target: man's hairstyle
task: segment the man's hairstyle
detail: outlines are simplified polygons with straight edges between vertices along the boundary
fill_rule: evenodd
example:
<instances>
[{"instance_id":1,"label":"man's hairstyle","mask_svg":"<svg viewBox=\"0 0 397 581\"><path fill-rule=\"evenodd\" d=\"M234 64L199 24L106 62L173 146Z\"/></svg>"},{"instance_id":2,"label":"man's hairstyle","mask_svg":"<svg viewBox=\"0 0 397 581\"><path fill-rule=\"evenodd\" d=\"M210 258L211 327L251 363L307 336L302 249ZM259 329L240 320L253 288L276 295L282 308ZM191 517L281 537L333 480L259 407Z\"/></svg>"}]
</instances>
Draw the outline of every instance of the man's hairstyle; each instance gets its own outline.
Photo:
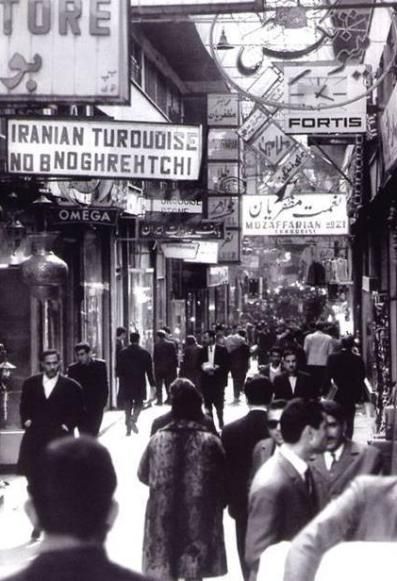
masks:
<instances>
[{"instance_id":1,"label":"man's hairstyle","mask_svg":"<svg viewBox=\"0 0 397 581\"><path fill-rule=\"evenodd\" d=\"M193 382L186 378L178 378L171 383L170 388L172 412L174 419L185 420L198 421L203 417L202 406L202 397L200 393L193 383Z\"/></svg>"},{"instance_id":2,"label":"man's hairstyle","mask_svg":"<svg viewBox=\"0 0 397 581\"><path fill-rule=\"evenodd\" d=\"M238 335L244 338L246 338L247 333L246 332L244 329L239 329L237 332Z\"/></svg>"},{"instance_id":3,"label":"man's hairstyle","mask_svg":"<svg viewBox=\"0 0 397 581\"><path fill-rule=\"evenodd\" d=\"M116 337L120 337L122 334L127 333L127 329L125 327L121 326L116 328Z\"/></svg>"},{"instance_id":4,"label":"man's hairstyle","mask_svg":"<svg viewBox=\"0 0 397 581\"><path fill-rule=\"evenodd\" d=\"M247 398L248 404L253 405L257 405L266 406L270 403L273 393L273 389L268 379L263 376L258 374L252 377L247 378L244 387L244 391Z\"/></svg>"},{"instance_id":5,"label":"man's hairstyle","mask_svg":"<svg viewBox=\"0 0 397 581\"><path fill-rule=\"evenodd\" d=\"M45 358L48 356L52 355L56 355L58 359L59 362L61 358L60 355L60 353L55 349L49 349L42 351L42 353L40 355L40 362L44 362Z\"/></svg>"},{"instance_id":6,"label":"man's hairstyle","mask_svg":"<svg viewBox=\"0 0 397 581\"><path fill-rule=\"evenodd\" d=\"M281 357L282 355L282 351L280 347L276 346L275 346L271 348L269 352L271 356L272 353L278 353Z\"/></svg>"},{"instance_id":7,"label":"man's hairstyle","mask_svg":"<svg viewBox=\"0 0 397 581\"><path fill-rule=\"evenodd\" d=\"M272 401L270 405L269 410L274 410L285 409L286 406L288 402L286 401L288 400L280 399L276 399Z\"/></svg>"},{"instance_id":8,"label":"man's hairstyle","mask_svg":"<svg viewBox=\"0 0 397 581\"><path fill-rule=\"evenodd\" d=\"M288 402L282 414L280 422L281 429L281 433L285 442L291 444L295 444L300 440L303 431L306 426L310 426L317 430L324 419L322 406L319 402L312 400L304 400L300 398L296 398Z\"/></svg>"},{"instance_id":9,"label":"man's hairstyle","mask_svg":"<svg viewBox=\"0 0 397 581\"><path fill-rule=\"evenodd\" d=\"M323 331L325 327L325 322L320 320L319 320L315 322L315 329L318 330Z\"/></svg>"},{"instance_id":10,"label":"man's hairstyle","mask_svg":"<svg viewBox=\"0 0 397 581\"><path fill-rule=\"evenodd\" d=\"M353 347L355 343L354 337L351 335L347 336L342 337L341 342L341 347L344 349L351 350Z\"/></svg>"},{"instance_id":11,"label":"man's hairstyle","mask_svg":"<svg viewBox=\"0 0 397 581\"><path fill-rule=\"evenodd\" d=\"M40 524L46 532L71 535L83 539L95 538L103 541L107 532L107 525L106 521L117 482L116 475L109 452L93 438L86 436L76 439L69 437L56 440L49 444L39 459L29 484L29 492L38 515Z\"/></svg>"},{"instance_id":12,"label":"man's hairstyle","mask_svg":"<svg viewBox=\"0 0 397 581\"><path fill-rule=\"evenodd\" d=\"M214 330L210 329L209 329L205 332L210 336L208 337L215 338L216 336L216 334Z\"/></svg>"},{"instance_id":13,"label":"man's hairstyle","mask_svg":"<svg viewBox=\"0 0 397 581\"><path fill-rule=\"evenodd\" d=\"M340 423L346 422L346 417L345 412L342 406L337 402L330 400L323 400L321 403L323 410L326 414L331 416Z\"/></svg>"},{"instance_id":14,"label":"man's hairstyle","mask_svg":"<svg viewBox=\"0 0 397 581\"><path fill-rule=\"evenodd\" d=\"M165 325L165 326L162 327L162 330L165 331L166 334L171 334L171 330L170 327Z\"/></svg>"},{"instance_id":15,"label":"man's hairstyle","mask_svg":"<svg viewBox=\"0 0 397 581\"><path fill-rule=\"evenodd\" d=\"M84 350L87 354L88 353L92 350L91 349L90 345L86 342L80 342L76 344L74 350L76 354L80 351Z\"/></svg>"},{"instance_id":16,"label":"man's hairstyle","mask_svg":"<svg viewBox=\"0 0 397 581\"><path fill-rule=\"evenodd\" d=\"M134 344L135 343L139 343L140 338L140 334L137 332L131 332L130 335L130 343Z\"/></svg>"},{"instance_id":17,"label":"man's hairstyle","mask_svg":"<svg viewBox=\"0 0 397 581\"><path fill-rule=\"evenodd\" d=\"M283 358L284 358L291 355L297 356L296 350L292 348L286 348L283 352Z\"/></svg>"},{"instance_id":18,"label":"man's hairstyle","mask_svg":"<svg viewBox=\"0 0 397 581\"><path fill-rule=\"evenodd\" d=\"M158 338L165 339L166 337L166 331L165 333L164 329L161 329L157 331L156 334Z\"/></svg>"},{"instance_id":19,"label":"man's hairstyle","mask_svg":"<svg viewBox=\"0 0 397 581\"><path fill-rule=\"evenodd\" d=\"M196 344L197 342L196 337L193 335L188 335L186 336L186 340L185 342L187 346L191 346Z\"/></svg>"}]
</instances>

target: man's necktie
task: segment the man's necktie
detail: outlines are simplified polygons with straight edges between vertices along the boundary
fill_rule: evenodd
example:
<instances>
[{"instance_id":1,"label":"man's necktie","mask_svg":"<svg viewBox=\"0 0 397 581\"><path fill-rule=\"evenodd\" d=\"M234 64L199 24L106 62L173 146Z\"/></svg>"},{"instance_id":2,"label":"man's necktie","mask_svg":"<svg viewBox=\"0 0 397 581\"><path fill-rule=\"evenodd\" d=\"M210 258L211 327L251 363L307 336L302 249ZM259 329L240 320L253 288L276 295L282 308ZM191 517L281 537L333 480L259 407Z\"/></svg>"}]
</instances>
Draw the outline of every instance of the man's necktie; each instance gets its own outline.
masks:
<instances>
[{"instance_id":1,"label":"man's necktie","mask_svg":"<svg viewBox=\"0 0 397 581\"><path fill-rule=\"evenodd\" d=\"M332 460L330 468L331 470L334 467L336 462L337 462L336 453L333 451L331 451L330 454L331 454Z\"/></svg>"},{"instance_id":2,"label":"man's necktie","mask_svg":"<svg viewBox=\"0 0 397 581\"><path fill-rule=\"evenodd\" d=\"M304 478L305 486L313 508L314 510L317 506L317 497L314 482L313 476L311 471L308 467L304 474Z\"/></svg>"}]
</instances>

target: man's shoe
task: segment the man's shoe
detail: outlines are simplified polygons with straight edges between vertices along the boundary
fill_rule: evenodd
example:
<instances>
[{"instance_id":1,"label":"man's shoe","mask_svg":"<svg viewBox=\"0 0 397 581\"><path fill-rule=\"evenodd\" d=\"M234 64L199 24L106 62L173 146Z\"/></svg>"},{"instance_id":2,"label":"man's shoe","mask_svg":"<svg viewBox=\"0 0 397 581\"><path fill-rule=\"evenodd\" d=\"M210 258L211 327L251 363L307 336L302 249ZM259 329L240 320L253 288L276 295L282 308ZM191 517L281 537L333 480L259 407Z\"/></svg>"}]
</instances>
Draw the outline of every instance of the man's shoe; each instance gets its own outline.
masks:
<instances>
[{"instance_id":1,"label":"man's shoe","mask_svg":"<svg viewBox=\"0 0 397 581\"><path fill-rule=\"evenodd\" d=\"M132 422L131 428L134 433L137 434L139 433L139 431L136 423L134 422Z\"/></svg>"},{"instance_id":2,"label":"man's shoe","mask_svg":"<svg viewBox=\"0 0 397 581\"><path fill-rule=\"evenodd\" d=\"M158 399L155 405L158 406L164 405L163 404L163 402L159 400Z\"/></svg>"},{"instance_id":3,"label":"man's shoe","mask_svg":"<svg viewBox=\"0 0 397 581\"><path fill-rule=\"evenodd\" d=\"M164 402L165 405L170 405L171 403L170 399L168 396Z\"/></svg>"}]
</instances>

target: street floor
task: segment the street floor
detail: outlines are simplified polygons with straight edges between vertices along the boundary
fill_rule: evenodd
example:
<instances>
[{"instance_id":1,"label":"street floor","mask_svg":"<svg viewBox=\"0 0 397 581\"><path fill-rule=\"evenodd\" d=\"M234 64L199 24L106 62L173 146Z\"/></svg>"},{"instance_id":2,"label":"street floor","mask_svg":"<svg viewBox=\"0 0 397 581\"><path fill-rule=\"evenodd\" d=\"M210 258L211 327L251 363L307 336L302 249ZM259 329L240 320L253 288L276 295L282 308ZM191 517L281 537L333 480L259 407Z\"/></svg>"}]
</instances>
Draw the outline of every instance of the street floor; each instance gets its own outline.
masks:
<instances>
[{"instance_id":1,"label":"street floor","mask_svg":"<svg viewBox=\"0 0 397 581\"><path fill-rule=\"evenodd\" d=\"M154 418L169 410L169 406L152 406L142 413L138 422L139 433L126 437L122 412L107 412L104 419L103 429L100 441L110 450L118 476L118 485L116 496L120 506L120 511L114 527L108 537L106 545L109 557L121 565L140 571L145 509L148 492L147 487L139 482L136 475L140 458L149 439L150 427ZM24 567L30 559L35 557L41 542L30 542L30 536L32 528L24 512L24 504L26 497L26 483L23 477L1 476L10 483L6 490L3 503L0 507L0 579ZM218 580L238 581L242 580L235 542L234 522L225 509L224 517L225 539L227 552L228 574ZM226 391L225 422L233 421L247 412L247 406L243 400L238 404L232 404L233 394L231 380ZM364 415L364 410L359 408L356 421L355 439L366 443L371 434L371 421Z\"/></svg>"}]
</instances>

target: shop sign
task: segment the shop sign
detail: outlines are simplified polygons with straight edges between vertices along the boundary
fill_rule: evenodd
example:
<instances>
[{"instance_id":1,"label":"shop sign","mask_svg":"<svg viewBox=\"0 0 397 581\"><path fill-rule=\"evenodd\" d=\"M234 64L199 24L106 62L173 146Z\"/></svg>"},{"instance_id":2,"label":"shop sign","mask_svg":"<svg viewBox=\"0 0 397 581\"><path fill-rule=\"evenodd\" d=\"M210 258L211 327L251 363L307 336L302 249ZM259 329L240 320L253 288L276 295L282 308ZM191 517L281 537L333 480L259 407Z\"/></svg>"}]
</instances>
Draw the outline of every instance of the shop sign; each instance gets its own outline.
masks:
<instances>
[{"instance_id":1,"label":"shop sign","mask_svg":"<svg viewBox=\"0 0 397 581\"><path fill-rule=\"evenodd\" d=\"M258 108L255 108L248 118L244 122L240 128L237 132L240 137L246 142L249 142L253 137L265 124L269 119L269 115Z\"/></svg>"},{"instance_id":2,"label":"shop sign","mask_svg":"<svg viewBox=\"0 0 397 581\"><path fill-rule=\"evenodd\" d=\"M223 240L219 244L219 253L218 257L219 263L233 263L240 262L241 231L238 229L225 229L225 235Z\"/></svg>"},{"instance_id":3,"label":"shop sign","mask_svg":"<svg viewBox=\"0 0 397 581\"><path fill-rule=\"evenodd\" d=\"M174 125L155 123L143 123L81 120L29 119L8 119L7 154L9 173L22 174L36 174L58 176L77 176L136 179L187 180L198 180L201 157L201 127L196 126Z\"/></svg>"},{"instance_id":4,"label":"shop sign","mask_svg":"<svg viewBox=\"0 0 397 581\"><path fill-rule=\"evenodd\" d=\"M208 219L213 220L222 220L227 227L240 227L239 218L239 204L240 198L237 196L208 196L207 201L208 215Z\"/></svg>"},{"instance_id":5,"label":"shop sign","mask_svg":"<svg viewBox=\"0 0 397 581\"><path fill-rule=\"evenodd\" d=\"M129 2L124 0L3 0L0 15L0 101L44 101L53 103L59 101L110 103L128 103L129 93L128 56L128 20Z\"/></svg>"},{"instance_id":6,"label":"shop sign","mask_svg":"<svg viewBox=\"0 0 397 581\"><path fill-rule=\"evenodd\" d=\"M119 209L106 208L100 207L82 207L76 206L74 207L66 207L51 209L49 215L49 221L54 224L88 224L100 226L113 226L116 224L120 211Z\"/></svg>"},{"instance_id":7,"label":"shop sign","mask_svg":"<svg viewBox=\"0 0 397 581\"><path fill-rule=\"evenodd\" d=\"M245 182L240 177L240 170L238 162L225 162L221 163L217 162L212 162L208 164L207 186L210 192L233 194L244 193L245 189Z\"/></svg>"},{"instance_id":8,"label":"shop sign","mask_svg":"<svg viewBox=\"0 0 397 581\"><path fill-rule=\"evenodd\" d=\"M297 142L289 136L280 128L274 122L270 121L253 140L251 144L254 149L264 156L270 165L274 166L280 163Z\"/></svg>"},{"instance_id":9,"label":"shop sign","mask_svg":"<svg viewBox=\"0 0 397 581\"><path fill-rule=\"evenodd\" d=\"M385 170L388 171L393 167L397 159L397 87L395 87L391 95L383 114L380 119L380 128L383 147L382 148Z\"/></svg>"},{"instance_id":10,"label":"shop sign","mask_svg":"<svg viewBox=\"0 0 397 581\"><path fill-rule=\"evenodd\" d=\"M168 224L164 224L145 220L139 223L139 238L144 239L155 239L165 240L169 239L218 240L223 239L224 235L224 227L223 223L204 220L199 223L191 224L192 223Z\"/></svg>"},{"instance_id":11,"label":"shop sign","mask_svg":"<svg viewBox=\"0 0 397 581\"><path fill-rule=\"evenodd\" d=\"M276 193L292 180L295 175L302 167L309 157L309 151L299 146L291 150L286 157L271 176L271 183L272 181L271 189L273 193ZM263 183L264 187L268 190L268 183Z\"/></svg>"},{"instance_id":12,"label":"shop sign","mask_svg":"<svg viewBox=\"0 0 397 581\"><path fill-rule=\"evenodd\" d=\"M236 127L239 125L238 104L238 94L209 94L207 97L207 122L209 126L223 126Z\"/></svg>"},{"instance_id":13,"label":"shop sign","mask_svg":"<svg viewBox=\"0 0 397 581\"><path fill-rule=\"evenodd\" d=\"M236 131L232 129L228 130L222 129L210 129L208 136L208 160L239 160L239 139Z\"/></svg>"},{"instance_id":14,"label":"shop sign","mask_svg":"<svg viewBox=\"0 0 397 581\"><path fill-rule=\"evenodd\" d=\"M168 213L177 213L202 214L202 208L203 206L202 201L196 200L192 200L184 199L180 200L174 199L169 200L163 199L146 199L146 210L151 212Z\"/></svg>"},{"instance_id":15,"label":"shop sign","mask_svg":"<svg viewBox=\"0 0 397 581\"><path fill-rule=\"evenodd\" d=\"M210 263L216 264L218 259L218 243L211 241L198 241L194 242L186 242L166 243L161 245L165 258L181 259L187 262Z\"/></svg>"},{"instance_id":16,"label":"shop sign","mask_svg":"<svg viewBox=\"0 0 397 581\"><path fill-rule=\"evenodd\" d=\"M252 195L243 197L242 222L243 235L248 236L306 236L329 235L348 235L348 224L346 198L344 194L315 193L317 194L292 194L280 201L279 197L275 195Z\"/></svg>"},{"instance_id":17,"label":"shop sign","mask_svg":"<svg viewBox=\"0 0 397 581\"><path fill-rule=\"evenodd\" d=\"M207 270L207 286L210 287L218 286L223 284L227 284L229 281L229 270L228 266L218 266L216 267L209 267Z\"/></svg>"}]
</instances>

